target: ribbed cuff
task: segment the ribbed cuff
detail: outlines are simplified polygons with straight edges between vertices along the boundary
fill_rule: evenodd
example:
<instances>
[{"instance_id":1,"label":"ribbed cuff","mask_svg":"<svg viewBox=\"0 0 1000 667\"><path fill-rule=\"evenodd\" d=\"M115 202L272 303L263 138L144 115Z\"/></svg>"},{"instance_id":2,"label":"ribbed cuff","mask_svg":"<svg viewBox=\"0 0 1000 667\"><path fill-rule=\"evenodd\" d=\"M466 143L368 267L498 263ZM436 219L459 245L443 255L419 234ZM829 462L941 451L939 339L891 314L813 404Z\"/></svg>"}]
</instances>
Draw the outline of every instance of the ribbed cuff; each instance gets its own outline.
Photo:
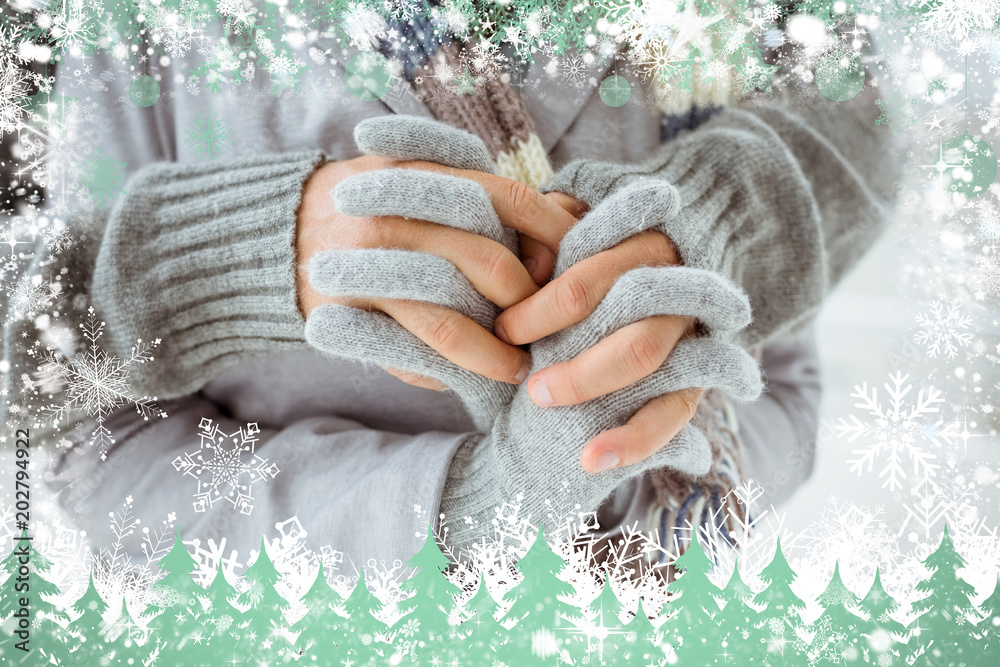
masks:
<instances>
[{"instance_id":1,"label":"ribbed cuff","mask_svg":"<svg viewBox=\"0 0 1000 667\"><path fill-rule=\"evenodd\" d=\"M97 260L91 294L96 311L107 324L102 344L113 354L127 359L136 340L162 339L151 362L131 365L130 380L133 393L154 395L162 399L191 394L236 361L259 354L290 349L305 349L304 322L297 305L294 238L297 212L305 182L325 158L319 150L220 161L202 166L156 164L139 171L131 180L119 205L111 213Z\"/></svg>"},{"instance_id":2,"label":"ribbed cuff","mask_svg":"<svg viewBox=\"0 0 1000 667\"><path fill-rule=\"evenodd\" d=\"M612 193L640 179L659 178L676 186L680 199L679 212L656 227L672 240L684 265L718 272L742 287L750 295L756 318L742 342L749 345L802 317L820 301L826 289L826 261L819 215L810 185L799 164L773 128L755 114L736 108L725 110L695 130L662 145L651 159L637 166L585 160L571 162L539 190L565 192L594 207Z\"/></svg>"}]
</instances>

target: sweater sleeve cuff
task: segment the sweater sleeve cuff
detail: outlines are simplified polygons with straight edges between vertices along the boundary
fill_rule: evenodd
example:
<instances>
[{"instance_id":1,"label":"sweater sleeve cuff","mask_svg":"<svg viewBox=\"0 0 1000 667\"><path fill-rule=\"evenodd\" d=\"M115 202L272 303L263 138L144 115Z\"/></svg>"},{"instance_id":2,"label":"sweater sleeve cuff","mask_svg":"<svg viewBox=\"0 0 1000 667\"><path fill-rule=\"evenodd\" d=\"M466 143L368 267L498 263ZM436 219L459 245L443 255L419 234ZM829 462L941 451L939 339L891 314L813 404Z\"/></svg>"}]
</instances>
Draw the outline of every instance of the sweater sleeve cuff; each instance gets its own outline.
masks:
<instances>
[{"instance_id":1,"label":"sweater sleeve cuff","mask_svg":"<svg viewBox=\"0 0 1000 667\"><path fill-rule=\"evenodd\" d=\"M755 338L739 341L751 345L808 316L827 289L827 269L821 225L809 182L779 135L754 113L733 107L662 146L650 160L634 166L586 160L573 161L540 190L566 192L593 207L611 194L634 181L649 178L662 179L674 185L680 197L680 211L656 228L672 240L684 265L720 273L749 292L752 302L765 293L772 306L758 311L759 302L754 303L754 326L746 333Z\"/></svg>"},{"instance_id":2,"label":"sweater sleeve cuff","mask_svg":"<svg viewBox=\"0 0 1000 667\"><path fill-rule=\"evenodd\" d=\"M133 392L165 399L192 393L237 361L266 352L305 348L304 322L297 305L294 238L297 212L305 182L325 158L320 150L221 161L198 167L168 163L152 165L139 171L127 186L127 192L109 218L96 263L91 293L94 306L107 325L103 342L112 354L127 359L136 340L161 339L153 361L133 366L129 379Z\"/></svg>"}]
</instances>

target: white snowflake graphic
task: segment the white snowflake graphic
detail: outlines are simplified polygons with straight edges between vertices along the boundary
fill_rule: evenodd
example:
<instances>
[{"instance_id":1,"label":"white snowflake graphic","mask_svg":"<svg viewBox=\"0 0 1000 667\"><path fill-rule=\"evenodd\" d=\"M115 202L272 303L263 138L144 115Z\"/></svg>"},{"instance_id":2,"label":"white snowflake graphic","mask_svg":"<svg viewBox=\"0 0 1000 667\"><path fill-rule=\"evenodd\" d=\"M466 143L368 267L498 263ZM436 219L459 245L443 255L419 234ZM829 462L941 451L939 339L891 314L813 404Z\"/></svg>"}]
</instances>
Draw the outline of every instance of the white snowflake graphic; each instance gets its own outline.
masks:
<instances>
[{"instance_id":1,"label":"white snowflake graphic","mask_svg":"<svg viewBox=\"0 0 1000 667\"><path fill-rule=\"evenodd\" d=\"M957 301L952 300L948 302L935 301L931 304L929 313L918 315L916 320L922 329L914 336L916 342L927 346L928 352L931 357L936 357L942 353L949 358L956 358L959 348L971 344L973 334L962 330L968 329L972 321L971 317L962 313L960 305Z\"/></svg>"},{"instance_id":2,"label":"white snowflake graphic","mask_svg":"<svg viewBox=\"0 0 1000 667\"><path fill-rule=\"evenodd\" d=\"M88 344L87 350L70 358L50 349L43 353L43 358L36 374L37 382L43 393L52 394L65 390L65 399L62 404L48 406L48 411L53 423L66 418L72 410L81 409L97 422L97 427L92 433L90 445L100 447L102 460L106 459L107 446L115 442L104 422L108 415L118 407L129 404L147 421L153 416L164 418L168 415L156 405L156 397L134 396L130 387L130 372L135 365L154 360L150 351L161 343L160 338L148 343L139 339L131 349L129 358L121 359L109 354L99 346L98 340L102 336L105 323L97 320L93 307L90 307L86 322L79 325Z\"/></svg>"},{"instance_id":3,"label":"white snowflake graphic","mask_svg":"<svg viewBox=\"0 0 1000 667\"><path fill-rule=\"evenodd\" d=\"M212 159L222 155L228 144L231 131L225 119L215 113L211 115L207 114L195 121L187 123L185 144L198 159Z\"/></svg>"},{"instance_id":4,"label":"white snowflake graphic","mask_svg":"<svg viewBox=\"0 0 1000 667\"><path fill-rule=\"evenodd\" d=\"M60 288L60 283L46 283L42 280L42 276L37 274L32 276L23 276L8 290L8 297L10 306L7 319L9 324L15 320L29 319L46 310L51 303L53 298L59 294Z\"/></svg>"},{"instance_id":5,"label":"white snowflake graphic","mask_svg":"<svg viewBox=\"0 0 1000 667\"><path fill-rule=\"evenodd\" d=\"M942 441L951 444L958 436L955 422L944 424L943 418L931 422L929 416L939 413L939 404L944 402L941 392L930 387L926 391L920 390L914 404L907 406L906 398L913 388L908 382L909 375L898 372L889 375L890 382L883 384L890 400L887 409L879 401L876 387L869 389L866 381L850 395L858 400L854 407L865 409L873 419L869 422L863 422L853 415L847 420L840 418L836 428L839 437L847 437L849 443L863 437L870 443L853 451L857 458L849 459L852 471L871 472L877 460L886 456L885 466L879 470L879 476L884 479L883 486L892 491L901 488L907 475L904 469L904 458L908 457L912 462L913 472L921 478L933 477L940 466L935 462L936 456L921 447L925 442L939 447Z\"/></svg>"},{"instance_id":6,"label":"white snowflake graphic","mask_svg":"<svg viewBox=\"0 0 1000 667\"><path fill-rule=\"evenodd\" d=\"M996 295L1000 295L1000 265L990 257L979 257L976 261L976 268L972 276L970 276L970 282L976 289L975 296L976 300L983 300L987 294Z\"/></svg>"},{"instance_id":7,"label":"white snowflake graphic","mask_svg":"<svg viewBox=\"0 0 1000 667\"><path fill-rule=\"evenodd\" d=\"M196 479L198 483L194 504L196 512L205 512L223 497L243 514L249 515L253 509L252 485L276 476L279 471L278 467L255 453L257 434L261 431L256 423L250 423L234 433L226 434L210 418L203 418L199 424L201 441L199 450L176 458L172 463L176 470ZM244 455L248 455L250 460L244 460Z\"/></svg>"},{"instance_id":8,"label":"white snowflake graphic","mask_svg":"<svg viewBox=\"0 0 1000 667\"><path fill-rule=\"evenodd\" d=\"M18 126L23 110L23 105L29 98L31 92L29 75L12 61L4 59L0 61L0 137L5 133L14 132Z\"/></svg>"}]
</instances>

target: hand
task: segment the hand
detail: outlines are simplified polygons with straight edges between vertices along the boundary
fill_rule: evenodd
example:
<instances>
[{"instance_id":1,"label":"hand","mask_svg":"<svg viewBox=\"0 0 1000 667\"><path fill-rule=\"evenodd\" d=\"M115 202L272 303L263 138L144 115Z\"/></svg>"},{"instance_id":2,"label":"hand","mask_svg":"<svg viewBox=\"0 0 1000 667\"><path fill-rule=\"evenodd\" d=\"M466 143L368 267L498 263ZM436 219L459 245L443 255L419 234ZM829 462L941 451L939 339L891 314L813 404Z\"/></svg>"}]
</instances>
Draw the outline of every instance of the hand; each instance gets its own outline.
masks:
<instances>
[{"instance_id":1,"label":"hand","mask_svg":"<svg viewBox=\"0 0 1000 667\"><path fill-rule=\"evenodd\" d=\"M572 216L549 199L542 208L526 207L525 185L478 171L455 169L429 162L393 160L374 156L363 156L348 161L326 163L306 182L298 215L295 241L299 308L305 318L320 304L336 304L384 312L451 362L491 379L515 384L523 381L530 365L530 356L518 347L502 341L467 316L439 305L416 300L334 297L318 293L310 284L307 268L312 257L321 251L339 249L394 248L435 254L451 262L483 296L502 308L515 304L538 290L538 285L516 255L502 244L481 235L440 224L395 216L351 217L338 211L331 193L337 185L354 174L390 168L400 168L439 172L476 181L486 190L501 221L508 226L535 226L541 218L551 217L563 223ZM385 369L408 384L441 390L446 387L435 379L392 368ZM537 276L551 272L555 256L540 244L529 245L538 256L531 268Z\"/></svg>"},{"instance_id":2,"label":"hand","mask_svg":"<svg viewBox=\"0 0 1000 667\"><path fill-rule=\"evenodd\" d=\"M676 249L666 235L652 229L627 238L619 244L577 262L537 292L505 310L495 321L494 329L499 339L515 345L528 344L586 319L597 307L620 276L640 266L669 266L682 264ZM636 383L661 367L678 341L696 334L696 318L660 314L624 326L574 358L543 369L530 377L527 386L531 399L539 406L575 405L610 393ZM589 441L581 453L581 465L592 473L609 466L626 465L644 460L670 441L692 418L704 391L699 388L689 388L655 397L636 412L626 424L602 433ZM566 234L586 212L586 205L567 194L555 192L542 195L535 193L531 196L551 200L573 216L573 220L548 218L529 227L518 227L521 233L530 234L544 250L557 251Z\"/></svg>"}]
</instances>

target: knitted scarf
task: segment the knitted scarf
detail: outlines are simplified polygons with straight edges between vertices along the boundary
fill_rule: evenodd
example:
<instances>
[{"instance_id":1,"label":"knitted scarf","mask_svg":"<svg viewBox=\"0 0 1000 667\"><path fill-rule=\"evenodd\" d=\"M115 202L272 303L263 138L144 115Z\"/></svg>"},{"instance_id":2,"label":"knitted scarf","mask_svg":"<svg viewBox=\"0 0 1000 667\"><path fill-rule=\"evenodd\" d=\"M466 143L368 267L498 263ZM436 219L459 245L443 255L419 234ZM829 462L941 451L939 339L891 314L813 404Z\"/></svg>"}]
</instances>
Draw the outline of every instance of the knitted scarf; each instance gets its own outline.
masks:
<instances>
[{"instance_id":1,"label":"knitted scarf","mask_svg":"<svg viewBox=\"0 0 1000 667\"><path fill-rule=\"evenodd\" d=\"M475 58L468 57L474 45L453 40L441 42L433 38L429 17L419 16L408 22L391 26L405 38L406 50L395 51L385 42L379 48L386 57L402 59L404 75L416 94L437 119L470 132L483 140L495 161L500 175L537 188L553 177L553 168L521 98L498 74L491 62L479 68ZM724 395L717 390L706 391L691 422L705 434L712 448L713 462L709 473L696 479L666 468L647 473L657 495L648 513L646 531L655 534L662 549L673 554L682 553L694 529L707 530L734 544L730 531L747 522L747 509L733 491L744 483L743 450L733 415ZM657 109L661 114L661 141L668 141L683 129L695 127L732 101L735 88L729 75L709 77L710 85L698 86L696 82L705 79L693 71L693 85L686 88L655 78L654 91ZM669 51L672 45L647 39L642 48ZM639 541L625 548L639 549ZM667 560L661 552L660 562Z\"/></svg>"}]
</instances>

